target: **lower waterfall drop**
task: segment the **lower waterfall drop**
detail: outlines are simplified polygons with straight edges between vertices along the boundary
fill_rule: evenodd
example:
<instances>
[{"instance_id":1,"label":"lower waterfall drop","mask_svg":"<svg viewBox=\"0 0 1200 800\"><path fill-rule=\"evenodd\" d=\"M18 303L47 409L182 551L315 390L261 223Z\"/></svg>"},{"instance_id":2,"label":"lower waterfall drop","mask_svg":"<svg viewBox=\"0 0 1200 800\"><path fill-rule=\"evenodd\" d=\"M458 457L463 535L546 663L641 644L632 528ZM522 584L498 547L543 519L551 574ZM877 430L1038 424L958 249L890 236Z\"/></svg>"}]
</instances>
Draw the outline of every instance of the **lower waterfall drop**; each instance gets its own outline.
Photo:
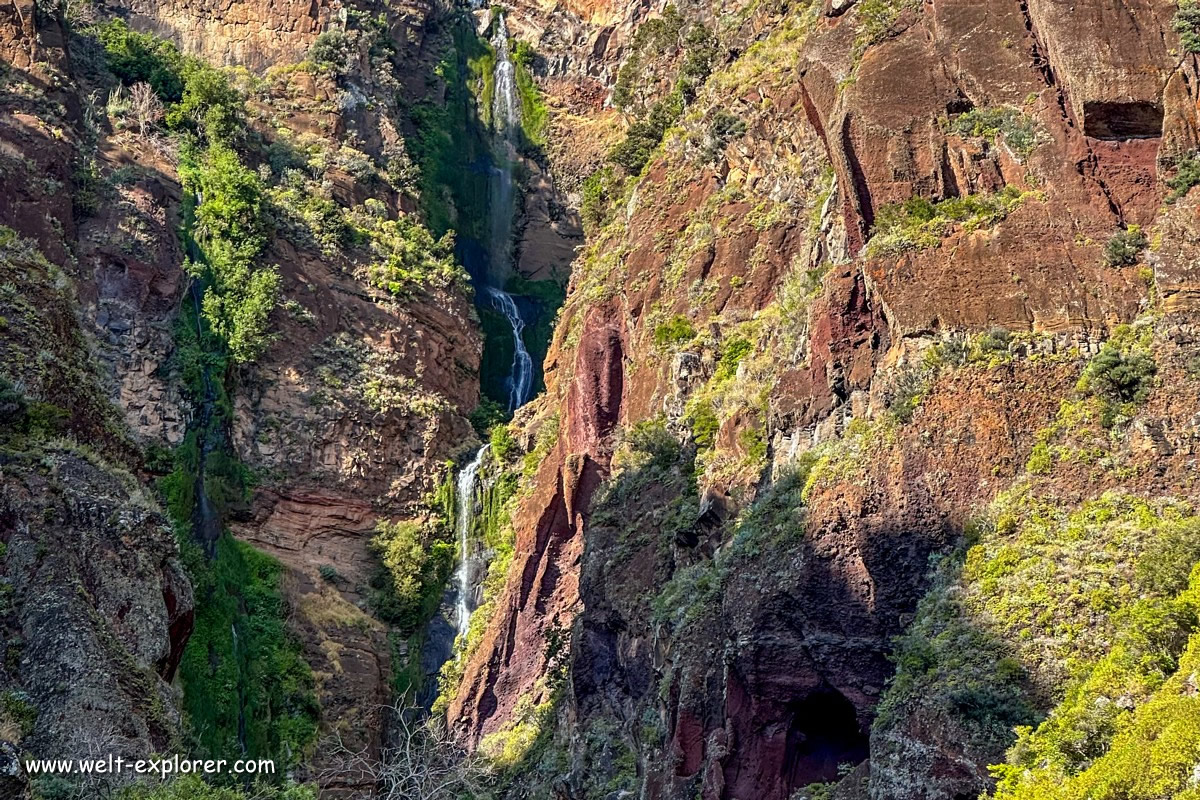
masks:
<instances>
[{"instance_id":1,"label":"lower waterfall drop","mask_svg":"<svg viewBox=\"0 0 1200 800\"><path fill-rule=\"evenodd\" d=\"M470 550L470 535L474 522L476 478L489 445L485 445L479 449L471 462L461 470L457 477L456 486L456 524L460 548L460 558L457 570L458 598L455 624L457 633L461 638L466 636L472 611L471 604L471 596L473 592Z\"/></svg>"}]
</instances>

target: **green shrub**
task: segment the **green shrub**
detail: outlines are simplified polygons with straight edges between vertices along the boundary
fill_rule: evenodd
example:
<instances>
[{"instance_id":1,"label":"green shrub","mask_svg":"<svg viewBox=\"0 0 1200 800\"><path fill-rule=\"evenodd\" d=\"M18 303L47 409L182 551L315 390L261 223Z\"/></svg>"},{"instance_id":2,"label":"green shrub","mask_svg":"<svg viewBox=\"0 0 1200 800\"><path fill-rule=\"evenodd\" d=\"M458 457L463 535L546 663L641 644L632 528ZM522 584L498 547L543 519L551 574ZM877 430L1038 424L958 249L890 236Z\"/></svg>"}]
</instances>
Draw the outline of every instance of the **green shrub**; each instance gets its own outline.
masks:
<instances>
[{"instance_id":1,"label":"green shrub","mask_svg":"<svg viewBox=\"0 0 1200 800\"><path fill-rule=\"evenodd\" d=\"M625 179L615 171L611 165L606 165L600 168L585 180L582 186L581 216L585 226L589 232L596 232L608 222L614 207L620 200L623 195L625 187Z\"/></svg>"},{"instance_id":2,"label":"green shrub","mask_svg":"<svg viewBox=\"0 0 1200 800\"><path fill-rule=\"evenodd\" d=\"M697 449L704 450L711 448L715 443L716 437L720 426L712 402L708 400L699 400L690 406L686 420L691 427L692 437Z\"/></svg>"},{"instance_id":3,"label":"green shrub","mask_svg":"<svg viewBox=\"0 0 1200 800\"><path fill-rule=\"evenodd\" d=\"M977 337L973 344L971 355L971 361L987 361L996 356L1006 356L1009 352L1012 339L1012 334L1006 329L999 327L993 327Z\"/></svg>"},{"instance_id":4,"label":"green shrub","mask_svg":"<svg viewBox=\"0 0 1200 800\"><path fill-rule=\"evenodd\" d=\"M636 121L630 126L624 139L613 147L608 154L608 160L619 166L629 175L636 175L640 173L663 138L667 130L679 119L685 106L685 100L682 92L678 88L666 97L656 102L651 108L645 119Z\"/></svg>"},{"instance_id":5,"label":"green shrub","mask_svg":"<svg viewBox=\"0 0 1200 800\"><path fill-rule=\"evenodd\" d=\"M469 279L454 255L454 233L448 232L438 239L415 216L406 214L394 219L390 219L366 206L353 209L348 213L347 220L352 225L356 239L367 245L373 257L365 272L370 283L396 296L407 296L426 285L446 289L453 287L466 288Z\"/></svg>"},{"instance_id":6,"label":"green shrub","mask_svg":"<svg viewBox=\"0 0 1200 800\"><path fill-rule=\"evenodd\" d=\"M953 132L965 137L979 137L994 141L1001 135L1010 149L1022 156L1028 156L1037 144L1037 132L1032 118L1015 108L1001 106L999 107L973 109L954 118L950 123L950 128Z\"/></svg>"},{"instance_id":7,"label":"green shrub","mask_svg":"<svg viewBox=\"0 0 1200 800\"><path fill-rule=\"evenodd\" d=\"M209 141L224 141L244 129L244 100L222 73L196 58L183 55L174 44L151 34L132 32L122 20L114 20L91 28L104 47L106 62L110 70L126 86L142 82L148 83L167 106L166 123L170 129L203 133Z\"/></svg>"},{"instance_id":8,"label":"green shrub","mask_svg":"<svg viewBox=\"0 0 1200 800\"><path fill-rule=\"evenodd\" d=\"M335 28L323 32L317 36L309 50L308 59L321 70L331 74L339 74L345 70L347 62L350 56L350 43L345 31Z\"/></svg>"},{"instance_id":9,"label":"green shrub","mask_svg":"<svg viewBox=\"0 0 1200 800\"><path fill-rule=\"evenodd\" d=\"M1125 352L1111 343L1106 343L1099 354L1090 362L1084 372L1082 383L1084 389L1097 394L1111 401L1123 403L1139 403L1145 400L1152 386L1152 380L1157 372L1157 365L1148 354L1138 351Z\"/></svg>"},{"instance_id":10,"label":"green shrub","mask_svg":"<svg viewBox=\"0 0 1200 800\"><path fill-rule=\"evenodd\" d=\"M739 365L745 356L753 350L753 344L746 338L739 336L732 336L722 344L720 357L718 361L714 375L715 380L722 381L733 377L736 373Z\"/></svg>"},{"instance_id":11,"label":"green shrub","mask_svg":"<svg viewBox=\"0 0 1200 800\"><path fill-rule=\"evenodd\" d=\"M654 343L660 349L665 349L691 341L696 336L696 332L689 319L681 314L673 317L669 320L656 326L654 333Z\"/></svg>"},{"instance_id":12,"label":"green shrub","mask_svg":"<svg viewBox=\"0 0 1200 800\"><path fill-rule=\"evenodd\" d=\"M903 203L883 206L878 209L868 247L868 255L896 254L909 250L919 250L937 246L956 224L969 232L989 227L1000 221L1035 193L1024 193L1014 186L1008 186L1000 192L988 195L968 195L950 198L935 203L920 197L915 197Z\"/></svg>"},{"instance_id":13,"label":"green shrub","mask_svg":"<svg viewBox=\"0 0 1200 800\"><path fill-rule=\"evenodd\" d=\"M519 452L519 446L506 424L496 424L489 430L489 439L492 455L501 462L506 462L513 456Z\"/></svg>"},{"instance_id":14,"label":"green shrub","mask_svg":"<svg viewBox=\"0 0 1200 800\"><path fill-rule=\"evenodd\" d=\"M898 20L905 9L917 7L919 3L915 0L862 0L857 5L858 32L854 44L854 53L856 61L868 47L883 40Z\"/></svg>"},{"instance_id":15,"label":"green shrub","mask_svg":"<svg viewBox=\"0 0 1200 800\"><path fill-rule=\"evenodd\" d=\"M1191 188L1200 183L1200 156L1192 155L1181 159L1177 165L1177 173L1165 183L1171 191L1166 198L1166 202L1173 203L1188 194Z\"/></svg>"},{"instance_id":16,"label":"green shrub","mask_svg":"<svg viewBox=\"0 0 1200 800\"><path fill-rule=\"evenodd\" d=\"M680 461L681 455L681 446L673 434L669 431L661 418L653 418L636 424L625 433L625 441L633 452L643 457L639 461L639 467L661 470L667 470Z\"/></svg>"},{"instance_id":17,"label":"green shrub","mask_svg":"<svg viewBox=\"0 0 1200 800\"><path fill-rule=\"evenodd\" d=\"M509 417L506 407L484 395L481 395L478 406L467 416L476 432L482 437L487 436L494 426L504 423Z\"/></svg>"},{"instance_id":18,"label":"green shrub","mask_svg":"<svg viewBox=\"0 0 1200 800\"><path fill-rule=\"evenodd\" d=\"M415 522L392 522L380 521L371 544L386 570L386 579L381 586L377 586L373 599L376 613L386 621L397 626L404 635L411 634L432 615L440 599L442 588L451 571L455 556L455 545L437 538L434 532Z\"/></svg>"},{"instance_id":19,"label":"green shrub","mask_svg":"<svg viewBox=\"0 0 1200 800\"><path fill-rule=\"evenodd\" d=\"M105 50L106 61L110 70L125 86L143 82L148 83L165 103L176 103L182 98L184 86L182 76L185 58L174 44L149 34L143 34L131 31L123 20L116 19L97 26L93 29Z\"/></svg>"},{"instance_id":20,"label":"green shrub","mask_svg":"<svg viewBox=\"0 0 1200 800\"><path fill-rule=\"evenodd\" d=\"M1181 44L1185 52L1194 53L1200 52L1200 2L1196 0L1180 0L1172 25L1173 29L1180 35Z\"/></svg>"},{"instance_id":21,"label":"green shrub","mask_svg":"<svg viewBox=\"0 0 1200 800\"><path fill-rule=\"evenodd\" d=\"M235 153L223 144L213 143L200 154L188 149L181 161L180 172L184 187L203 200L191 213L185 206L185 225L189 220L193 238L201 250L202 262L190 265L192 273L206 282L202 306L204 317L215 334L221 338L236 362L247 362L257 357L271 341L268 329L268 318L278 299L280 279L276 269L259 267L259 261L270 233L262 183L257 174L243 166Z\"/></svg>"},{"instance_id":22,"label":"green shrub","mask_svg":"<svg viewBox=\"0 0 1200 800\"><path fill-rule=\"evenodd\" d=\"M1147 247L1149 243L1147 238L1138 225L1131 225L1125 230L1119 231L1110 238L1104 250L1104 260L1108 266L1116 268L1135 265L1140 261L1142 251Z\"/></svg>"}]
</instances>

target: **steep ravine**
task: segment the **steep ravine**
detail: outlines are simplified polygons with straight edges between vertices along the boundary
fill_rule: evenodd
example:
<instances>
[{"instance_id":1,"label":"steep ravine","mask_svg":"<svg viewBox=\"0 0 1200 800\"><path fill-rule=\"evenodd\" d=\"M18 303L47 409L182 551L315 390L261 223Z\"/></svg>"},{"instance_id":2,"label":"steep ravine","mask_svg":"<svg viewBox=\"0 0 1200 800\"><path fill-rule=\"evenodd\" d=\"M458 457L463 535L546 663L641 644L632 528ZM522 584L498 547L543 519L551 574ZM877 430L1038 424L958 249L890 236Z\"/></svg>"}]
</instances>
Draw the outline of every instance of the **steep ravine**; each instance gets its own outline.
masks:
<instances>
[{"instance_id":1,"label":"steep ravine","mask_svg":"<svg viewBox=\"0 0 1200 800\"><path fill-rule=\"evenodd\" d=\"M1044 606L1027 628L999 613L990 577L1024 563L1048 502L1068 514L1113 491L1164 503L1193 497L1180 470L1195 429L1176 392L1196 377L1181 367L1195 343L1190 271L1180 265L1187 191L1195 141L1194 57L1177 49L1170 2L1072 14L1053 3L932 2L791 5L725 16L712 74L644 165L624 180L617 149L614 183L601 184L598 223L577 263L547 363L547 392L514 429L542 461L524 475L512 518L516 552L488 625L470 656L447 716L463 742L516 760L518 795L592 797L623 790L650 797L787 798L812 783L844 796L956 798L994 789L989 764L1024 765L1012 728L1075 712L1062 705L1076 683L1047 675L1023 636L1077 657L1097 687L1108 668L1063 634L1073 625L1125 625L1119 604L1080 619ZM634 84L630 118L649 120L672 84L644 66L687 62L688 25L718 17L693 7L639 39L638 11L605 5L558 16L518 7L510 24L540 47L558 47L549 74L572 114L605 114L569 105L637 53L650 86ZM986 636L1006 679L990 675L953 646L939 591L980 599L952 608ZM1084 781L1135 746L1098 735L1091 756L1046 781ZM572 631L565 688L558 682L561 629ZM1042 534L1068 552L1066 516ZM1111 368L1141 372L1125 389L1102 377ZM1167 677L1182 663L1185 635L1165 655ZM1184 756L1163 783L1186 788ZM1046 590L1022 572L1010 592ZM899 637L921 657L891 660ZM1013 777L1000 787L1010 797L1032 790ZM557 432L545 449L533 448L541 428ZM1037 746L1056 747L1052 725Z\"/></svg>"},{"instance_id":2,"label":"steep ravine","mask_svg":"<svg viewBox=\"0 0 1200 800\"><path fill-rule=\"evenodd\" d=\"M1200 215L1200 7L1190 0L1071 4L1056 0L572 1L557 4L317 3L134 1L105 6L0 5L0 534L0 796L32 800L295 800L422 796L423 800L960 800L1194 800L1200 790L1200 498L1193 477L1200 445ZM18 760L86 752L273 758L283 769L268 785L121 787L122 777L26 780Z\"/></svg>"}]
</instances>

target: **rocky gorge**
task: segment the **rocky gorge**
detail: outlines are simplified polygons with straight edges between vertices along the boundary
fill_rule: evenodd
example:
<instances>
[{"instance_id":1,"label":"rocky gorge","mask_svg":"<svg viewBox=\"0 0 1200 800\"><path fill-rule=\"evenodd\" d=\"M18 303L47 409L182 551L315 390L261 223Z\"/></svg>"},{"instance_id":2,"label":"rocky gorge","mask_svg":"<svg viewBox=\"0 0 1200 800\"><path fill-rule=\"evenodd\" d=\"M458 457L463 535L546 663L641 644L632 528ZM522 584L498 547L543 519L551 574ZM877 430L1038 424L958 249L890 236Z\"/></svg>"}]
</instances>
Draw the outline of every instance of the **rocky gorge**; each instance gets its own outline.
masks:
<instances>
[{"instance_id":1,"label":"rocky gorge","mask_svg":"<svg viewBox=\"0 0 1200 800\"><path fill-rule=\"evenodd\" d=\"M495 8L444 2L11 2L0 6L0 726L0 797L143 800L365 798L701 798L713 800L1200 797L1200 522L1194 477L1200 436L1200 330L1197 326L1200 6L1191 0L870 0L505 3ZM25 774L23 759L112 755L271 758L281 769L268 781Z\"/></svg>"}]
</instances>

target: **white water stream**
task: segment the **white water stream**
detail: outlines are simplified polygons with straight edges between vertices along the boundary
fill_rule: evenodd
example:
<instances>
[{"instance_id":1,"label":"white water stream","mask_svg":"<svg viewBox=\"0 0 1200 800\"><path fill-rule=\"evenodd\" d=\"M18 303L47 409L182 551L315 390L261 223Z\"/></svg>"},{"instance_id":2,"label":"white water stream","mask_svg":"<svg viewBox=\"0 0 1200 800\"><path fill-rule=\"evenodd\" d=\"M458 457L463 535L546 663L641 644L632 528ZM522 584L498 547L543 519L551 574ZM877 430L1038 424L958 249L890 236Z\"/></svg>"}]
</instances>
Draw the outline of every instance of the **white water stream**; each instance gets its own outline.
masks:
<instances>
[{"instance_id":1,"label":"white water stream","mask_svg":"<svg viewBox=\"0 0 1200 800\"><path fill-rule=\"evenodd\" d=\"M473 580L470 553L470 535L473 527L475 506L475 489L478 473L489 446L484 444L476 453L472 461L458 473L456 484L456 521L460 547L460 562L457 570L458 592L457 610L455 624L458 635L465 636L467 631L472 610Z\"/></svg>"},{"instance_id":2,"label":"white water stream","mask_svg":"<svg viewBox=\"0 0 1200 800\"><path fill-rule=\"evenodd\" d=\"M491 42L495 55L494 92L492 100L493 146L497 163L493 170L490 193L491 236L489 252L491 262L490 277L502 281L510 270L512 227L515 205L513 178L521 120L514 65L511 59L507 26L502 13L497 15L495 29ZM473 610L476 570L472 556L471 536L474 530L477 486L480 472L488 447L484 445L458 474L456 484L456 518L460 552L456 575L458 596L455 624L458 635L465 637ZM533 363L523 339L525 323L512 296L495 286L484 286L491 305L507 318L513 332L514 356L507 384L509 392L508 410L513 413L530 399L533 385Z\"/></svg>"}]
</instances>

